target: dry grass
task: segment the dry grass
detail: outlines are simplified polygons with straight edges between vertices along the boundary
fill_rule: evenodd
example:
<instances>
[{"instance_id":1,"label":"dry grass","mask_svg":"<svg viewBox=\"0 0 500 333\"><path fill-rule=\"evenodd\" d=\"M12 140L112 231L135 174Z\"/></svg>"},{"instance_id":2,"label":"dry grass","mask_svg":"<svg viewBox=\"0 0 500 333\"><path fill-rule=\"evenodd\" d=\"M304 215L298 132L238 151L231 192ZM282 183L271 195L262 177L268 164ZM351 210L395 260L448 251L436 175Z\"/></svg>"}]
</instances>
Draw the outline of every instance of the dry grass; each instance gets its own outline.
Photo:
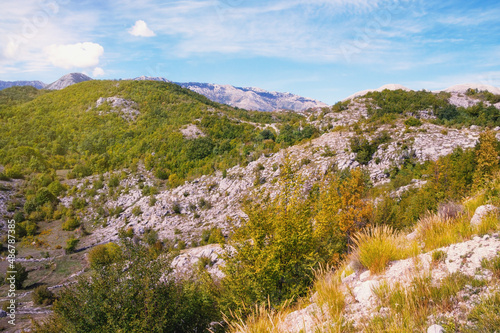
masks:
<instances>
[{"instance_id":1,"label":"dry grass","mask_svg":"<svg viewBox=\"0 0 500 333\"><path fill-rule=\"evenodd\" d=\"M357 233L354 237L354 243L356 247L353 257L357 257L359 261L364 267L369 269L373 273L379 273L383 272L390 261L406 258L418 254L418 246L416 242L412 241L408 241L403 233L397 232L389 226L377 226Z\"/></svg>"},{"instance_id":2,"label":"dry grass","mask_svg":"<svg viewBox=\"0 0 500 333\"><path fill-rule=\"evenodd\" d=\"M419 240L424 244L424 250L425 252L429 251L452 244L460 242L471 237L474 231L470 224L468 215L463 214L453 219L443 219L438 214L429 214L419 220L416 228Z\"/></svg>"},{"instance_id":3,"label":"dry grass","mask_svg":"<svg viewBox=\"0 0 500 333\"><path fill-rule=\"evenodd\" d=\"M231 313L231 318L225 316L224 319L228 327L227 332L234 333L270 333L274 332L279 333L286 333L279 325L290 311L283 310L279 311L271 307L270 303L266 305L255 305L255 307L249 316L244 319L237 314Z\"/></svg>"},{"instance_id":4,"label":"dry grass","mask_svg":"<svg viewBox=\"0 0 500 333\"><path fill-rule=\"evenodd\" d=\"M484 217L479 225L477 226L475 231L481 236L492 232L498 231L500 228L499 217L498 213L494 212L491 212Z\"/></svg>"},{"instance_id":5,"label":"dry grass","mask_svg":"<svg viewBox=\"0 0 500 333\"><path fill-rule=\"evenodd\" d=\"M428 273L423 275L415 276L408 286L404 286L398 282L393 285L384 283L374 290L374 293L378 299L381 306L389 309L389 313L385 316L375 316L365 327L365 332L424 332L428 324L428 319L429 315L441 313L450 311L457 302L456 298L459 292L467 285L475 285L474 279L461 273L455 273L447 276L437 285L433 285L431 274Z\"/></svg>"},{"instance_id":6,"label":"dry grass","mask_svg":"<svg viewBox=\"0 0 500 333\"><path fill-rule=\"evenodd\" d=\"M340 276L344 270L340 269L334 273L328 268L321 268L316 271L316 278L314 286L314 290L316 291L316 303L323 309L327 309L328 314L330 321L337 323L341 323L342 316L345 306L345 296L341 287L342 285Z\"/></svg>"}]
</instances>

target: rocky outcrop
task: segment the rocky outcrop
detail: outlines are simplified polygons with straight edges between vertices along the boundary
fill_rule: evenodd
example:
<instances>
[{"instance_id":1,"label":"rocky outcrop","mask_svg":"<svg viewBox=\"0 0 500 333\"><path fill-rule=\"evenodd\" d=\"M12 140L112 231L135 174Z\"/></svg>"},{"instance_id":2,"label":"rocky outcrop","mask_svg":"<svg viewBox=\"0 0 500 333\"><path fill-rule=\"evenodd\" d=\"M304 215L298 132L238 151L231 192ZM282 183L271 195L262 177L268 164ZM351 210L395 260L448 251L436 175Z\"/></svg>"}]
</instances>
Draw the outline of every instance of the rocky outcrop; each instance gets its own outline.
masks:
<instances>
[{"instance_id":1,"label":"rocky outcrop","mask_svg":"<svg viewBox=\"0 0 500 333\"><path fill-rule=\"evenodd\" d=\"M102 104L108 104L112 108L110 112L115 112L119 114L124 120L129 121L134 121L140 113L137 109L138 108L137 104L133 101L121 98L114 96L116 97L109 97L107 98L101 97L96 101L95 108L99 108ZM99 114L103 114L105 111L99 111Z\"/></svg>"},{"instance_id":2,"label":"rocky outcrop","mask_svg":"<svg viewBox=\"0 0 500 333\"><path fill-rule=\"evenodd\" d=\"M380 308L380 302L373 291L382 284L391 286L398 283L404 286L409 285L413 277L429 273L432 279L431 283L436 284L448 275L459 271L464 274L488 281L493 279L492 272L482 266L481 262L485 259L489 260L495 257L500 250L500 238L498 234L494 234L481 237L476 236L471 240L441 248L428 253L422 254L416 257L392 262L384 273L377 275L371 274L367 271L353 273L342 280L342 286L346 301L344 319L353 323L356 328L364 319L370 318L376 314L380 315L384 313L384 308ZM313 303L304 309L290 313L279 327L286 328L286 332L314 332L316 328L326 324L328 319L323 310ZM475 288L471 287L464 290L460 299L449 312L451 316L462 321L466 320L466 309L470 309L480 301L481 296L490 293L489 287L481 287ZM441 251L446 253L446 259L440 264L433 263L431 254L435 251ZM429 330L439 328L434 323L430 322ZM315 309L313 312L307 309Z\"/></svg>"}]
</instances>

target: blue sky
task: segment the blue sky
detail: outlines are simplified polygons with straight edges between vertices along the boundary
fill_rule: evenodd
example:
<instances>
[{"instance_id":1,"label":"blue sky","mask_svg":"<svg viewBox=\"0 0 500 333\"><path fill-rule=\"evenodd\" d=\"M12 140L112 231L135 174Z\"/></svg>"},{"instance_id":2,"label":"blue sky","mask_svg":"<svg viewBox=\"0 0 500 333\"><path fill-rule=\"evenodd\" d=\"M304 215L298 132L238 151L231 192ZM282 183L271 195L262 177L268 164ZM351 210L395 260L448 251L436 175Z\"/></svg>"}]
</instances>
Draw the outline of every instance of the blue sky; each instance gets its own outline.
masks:
<instances>
[{"instance_id":1,"label":"blue sky","mask_svg":"<svg viewBox=\"0 0 500 333\"><path fill-rule=\"evenodd\" d=\"M332 104L359 90L375 88L388 83L398 83L413 89L439 90L455 84L473 82L500 86L500 2L492 1L358 0L276 0L272 1L248 0L81 0L15 0L0 3L0 80L39 80L49 83L69 72L83 72L97 79L131 78L143 75L164 77L177 82L193 81L259 87L267 90L286 91Z\"/></svg>"}]
</instances>

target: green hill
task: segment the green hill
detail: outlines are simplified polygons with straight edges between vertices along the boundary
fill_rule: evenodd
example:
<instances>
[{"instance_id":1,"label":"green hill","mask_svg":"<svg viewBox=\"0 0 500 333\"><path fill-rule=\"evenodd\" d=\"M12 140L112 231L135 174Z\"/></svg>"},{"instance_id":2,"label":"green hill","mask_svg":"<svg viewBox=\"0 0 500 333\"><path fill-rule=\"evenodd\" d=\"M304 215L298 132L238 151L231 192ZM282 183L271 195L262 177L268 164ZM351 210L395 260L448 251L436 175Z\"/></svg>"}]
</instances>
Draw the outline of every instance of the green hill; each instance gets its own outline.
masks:
<instances>
[{"instance_id":1,"label":"green hill","mask_svg":"<svg viewBox=\"0 0 500 333\"><path fill-rule=\"evenodd\" d=\"M144 81L88 81L57 91L47 92L28 87L5 89L0 96L0 162L13 174L20 173L43 172L49 169L72 169L71 176L79 177L135 165L141 160L162 179L170 179L173 185L184 179L209 173L216 169L224 169L239 163L244 163L265 153L275 152L284 146L314 135L314 130L299 130L299 124L304 118L294 113L278 113L250 112L215 103L200 95L171 83ZM136 116L127 118L119 109L105 102L96 108L96 101L100 98L116 97L129 101L138 112ZM182 127L194 123L204 135L197 138L185 137L180 131ZM263 131L265 124L276 123L280 126L288 125L285 134L291 133L292 137L280 137L272 130Z\"/></svg>"}]
</instances>

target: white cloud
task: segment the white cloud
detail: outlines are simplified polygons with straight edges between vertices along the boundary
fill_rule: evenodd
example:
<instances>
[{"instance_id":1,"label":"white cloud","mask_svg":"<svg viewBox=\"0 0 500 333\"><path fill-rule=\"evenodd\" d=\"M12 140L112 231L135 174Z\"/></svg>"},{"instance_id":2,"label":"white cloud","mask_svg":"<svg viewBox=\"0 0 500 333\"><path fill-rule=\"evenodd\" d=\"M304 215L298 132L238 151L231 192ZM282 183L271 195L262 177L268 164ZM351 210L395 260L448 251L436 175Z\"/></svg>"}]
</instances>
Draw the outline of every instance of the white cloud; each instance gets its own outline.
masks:
<instances>
[{"instance_id":1,"label":"white cloud","mask_svg":"<svg viewBox=\"0 0 500 333\"><path fill-rule=\"evenodd\" d=\"M136 21L134 26L128 30L129 33L134 36L143 37L152 37L156 35L152 30L148 28L147 24L143 20L139 20L137 21Z\"/></svg>"},{"instance_id":2,"label":"white cloud","mask_svg":"<svg viewBox=\"0 0 500 333\"><path fill-rule=\"evenodd\" d=\"M45 50L49 60L54 66L62 68L69 69L74 67L83 68L93 67L99 64L99 58L104 54L104 48L99 44L88 42L83 43L60 45L50 45Z\"/></svg>"},{"instance_id":3,"label":"white cloud","mask_svg":"<svg viewBox=\"0 0 500 333\"><path fill-rule=\"evenodd\" d=\"M103 76L105 74L104 70L100 67L95 67L92 73L93 78L94 77Z\"/></svg>"}]
</instances>

